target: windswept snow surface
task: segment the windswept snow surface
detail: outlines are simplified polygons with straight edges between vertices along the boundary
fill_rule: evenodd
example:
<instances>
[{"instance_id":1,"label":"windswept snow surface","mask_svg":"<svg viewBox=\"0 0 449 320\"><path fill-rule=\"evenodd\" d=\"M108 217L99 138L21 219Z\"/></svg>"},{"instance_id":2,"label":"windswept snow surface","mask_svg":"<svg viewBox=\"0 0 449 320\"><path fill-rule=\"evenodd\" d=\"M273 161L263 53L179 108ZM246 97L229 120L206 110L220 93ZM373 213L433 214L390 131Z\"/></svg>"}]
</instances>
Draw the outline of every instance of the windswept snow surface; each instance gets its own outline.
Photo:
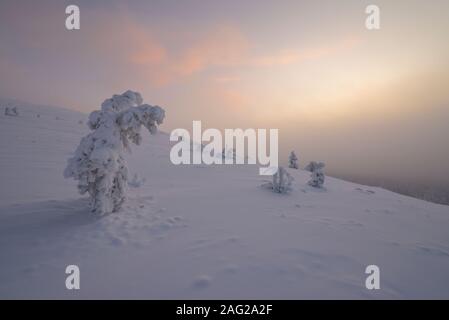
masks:
<instances>
[{"instance_id":1,"label":"windswept snow surface","mask_svg":"<svg viewBox=\"0 0 449 320\"><path fill-rule=\"evenodd\" d=\"M302 170L286 169L294 178L294 190L288 194L277 194L260 187L268 177L258 176L258 166L173 166L169 160L169 136L161 132L155 136L145 135L141 146L134 146L129 159L130 176L144 183L131 184L129 198L122 211L101 217L90 212L87 199L77 194L75 182L62 177L67 160L88 130L85 124L86 115L61 109L19 105L19 117L0 116L0 298L157 298L291 299L318 298L355 299L404 298L449 298L449 207L402 196L382 189L359 185L327 177L324 191L306 186L311 174ZM365 267L372 264L380 267L380 290L366 290L365 285ZM80 290L67 290L65 286L65 267L73 264L80 267Z\"/></svg>"}]
</instances>

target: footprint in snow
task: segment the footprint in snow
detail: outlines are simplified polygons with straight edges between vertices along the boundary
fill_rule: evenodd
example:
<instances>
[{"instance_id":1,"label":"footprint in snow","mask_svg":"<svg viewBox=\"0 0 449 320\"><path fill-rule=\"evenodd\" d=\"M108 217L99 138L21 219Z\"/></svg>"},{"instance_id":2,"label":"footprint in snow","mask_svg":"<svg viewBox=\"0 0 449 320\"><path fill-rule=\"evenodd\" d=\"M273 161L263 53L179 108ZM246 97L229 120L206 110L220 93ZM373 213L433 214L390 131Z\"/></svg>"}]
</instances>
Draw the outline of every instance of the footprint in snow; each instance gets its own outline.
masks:
<instances>
[{"instance_id":1,"label":"footprint in snow","mask_svg":"<svg viewBox=\"0 0 449 320\"><path fill-rule=\"evenodd\" d=\"M240 237L236 236L232 236L226 239L229 243L230 242L235 243L239 241Z\"/></svg>"},{"instance_id":2,"label":"footprint in snow","mask_svg":"<svg viewBox=\"0 0 449 320\"><path fill-rule=\"evenodd\" d=\"M348 226L363 227L364 225L364 224L353 220L349 220L344 224Z\"/></svg>"},{"instance_id":3,"label":"footprint in snow","mask_svg":"<svg viewBox=\"0 0 449 320\"><path fill-rule=\"evenodd\" d=\"M110 242L112 246L116 247L120 247L124 245L125 243L125 241L119 237L114 236L112 237Z\"/></svg>"},{"instance_id":4,"label":"footprint in snow","mask_svg":"<svg viewBox=\"0 0 449 320\"><path fill-rule=\"evenodd\" d=\"M375 194L375 191L374 191L367 189L358 188L354 189L362 193L367 194Z\"/></svg>"},{"instance_id":5,"label":"footprint in snow","mask_svg":"<svg viewBox=\"0 0 449 320\"><path fill-rule=\"evenodd\" d=\"M187 224L181 222L183 221L182 217L178 216L174 217L169 217L167 218L163 221L152 224L146 225L146 227L145 227L148 231L150 233L155 234L153 233L159 234L157 233L168 231L169 229L183 227L187 227Z\"/></svg>"},{"instance_id":6,"label":"footprint in snow","mask_svg":"<svg viewBox=\"0 0 449 320\"><path fill-rule=\"evenodd\" d=\"M38 270L38 266L36 265L31 265L22 269L23 273L29 274L33 274Z\"/></svg>"},{"instance_id":7,"label":"footprint in snow","mask_svg":"<svg viewBox=\"0 0 449 320\"><path fill-rule=\"evenodd\" d=\"M238 271L238 269L237 265L231 264L229 264L224 267L224 271L227 273L234 274Z\"/></svg>"},{"instance_id":8,"label":"footprint in snow","mask_svg":"<svg viewBox=\"0 0 449 320\"><path fill-rule=\"evenodd\" d=\"M422 251L429 254L446 257L449 257L449 253L447 250L434 246L418 245L417 248Z\"/></svg>"},{"instance_id":9,"label":"footprint in snow","mask_svg":"<svg viewBox=\"0 0 449 320\"><path fill-rule=\"evenodd\" d=\"M199 276L194 280L193 285L195 288L202 289L210 286L212 280L210 276L206 275L203 275Z\"/></svg>"}]
</instances>

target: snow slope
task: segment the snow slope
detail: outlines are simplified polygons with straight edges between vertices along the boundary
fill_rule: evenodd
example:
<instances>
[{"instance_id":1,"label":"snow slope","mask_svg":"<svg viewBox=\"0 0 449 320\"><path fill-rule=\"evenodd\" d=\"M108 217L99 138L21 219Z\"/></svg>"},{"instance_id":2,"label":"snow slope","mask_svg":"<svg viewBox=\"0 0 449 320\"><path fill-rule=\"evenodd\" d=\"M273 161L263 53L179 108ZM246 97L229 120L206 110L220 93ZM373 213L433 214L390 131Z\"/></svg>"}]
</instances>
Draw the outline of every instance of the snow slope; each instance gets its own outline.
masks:
<instances>
[{"instance_id":1,"label":"snow slope","mask_svg":"<svg viewBox=\"0 0 449 320\"><path fill-rule=\"evenodd\" d=\"M75 181L64 179L62 175L67 159L88 129L80 122L86 115L62 109L19 105L20 117L5 117L1 109L0 127L0 298L207 298L267 298L271 299L336 298L376 299L381 298L449 298L449 207L402 196L382 189L363 186L327 177L325 190L314 190L306 185L310 173L300 170L287 169L295 177L294 191L288 195L275 194L259 187L267 177L258 176L258 166L175 166L170 163L168 134L160 133L155 136L145 135L142 146L134 148L129 158L131 173L147 180L139 187L131 188L129 200L121 212L101 217L91 214L86 199L77 194ZM370 291L365 288L365 267L371 264L379 265L381 274L381 289ZM72 264L80 266L81 289L68 291L65 287L65 267Z\"/></svg>"}]
</instances>

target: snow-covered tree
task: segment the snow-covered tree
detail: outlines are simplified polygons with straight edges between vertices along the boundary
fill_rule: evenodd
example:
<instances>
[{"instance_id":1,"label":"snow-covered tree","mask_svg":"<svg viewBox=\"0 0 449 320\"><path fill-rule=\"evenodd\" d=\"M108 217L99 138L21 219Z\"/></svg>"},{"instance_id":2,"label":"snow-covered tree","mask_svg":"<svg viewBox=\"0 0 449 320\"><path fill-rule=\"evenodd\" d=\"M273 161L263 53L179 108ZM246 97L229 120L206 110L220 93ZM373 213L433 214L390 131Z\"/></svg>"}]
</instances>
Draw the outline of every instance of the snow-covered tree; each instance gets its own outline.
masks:
<instances>
[{"instance_id":1,"label":"snow-covered tree","mask_svg":"<svg viewBox=\"0 0 449 320\"><path fill-rule=\"evenodd\" d=\"M322 170L318 170L311 173L311 179L308 183L310 186L318 188L322 188L323 184L324 184L325 176Z\"/></svg>"},{"instance_id":2,"label":"snow-covered tree","mask_svg":"<svg viewBox=\"0 0 449 320\"><path fill-rule=\"evenodd\" d=\"M104 101L101 106L101 110L91 112L88 121L88 125L92 132L82 138L80 143L75 152L74 156L68 160L68 164L64 172L65 178L73 178L78 181L78 189L81 194L89 193L92 211L103 214L118 211L126 198L128 170L124 155L125 150L130 151L130 142L139 145L142 138L140 132L142 125L152 134L156 133L158 125L162 123L166 112L158 106L145 105L140 94L132 91L127 91L121 95L115 95L111 98Z\"/></svg>"},{"instance_id":3,"label":"snow-covered tree","mask_svg":"<svg viewBox=\"0 0 449 320\"><path fill-rule=\"evenodd\" d=\"M290 155L289 156L289 168L298 169L299 167L298 163L298 159L294 151L291 151Z\"/></svg>"},{"instance_id":4,"label":"snow-covered tree","mask_svg":"<svg viewBox=\"0 0 449 320\"><path fill-rule=\"evenodd\" d=\"M311 161L304 169L307 171L312 172L323 169L325 165L324 163L320 162Z\"/></svg>"},{"instance_id":5,"label":"snow-covered tree","mask_svg":"<svg viewBox=\"0 0 449 320\"><path fill-rule=\"evenodd\" d=\"M323 170L325 164L321 162L316 162L312 161L306 166L305 170L310 171L311 173L311 178L308 184L313 187L320 188L323 186L325 180L325 176Z\"/></svg>"},{"instance_id":6,"label":"snow-covered tree","mask_svg":"<svg viewBox=\"0 0 449 320\"><path fill-rule=\"evenodd\" d=\"M292 186L294 179L287 171L284 167L279 167L277 172L273 175L272 188L274 192L281 193L287 193L291 191L292 190Z\"/></svg>"}]
</instances>

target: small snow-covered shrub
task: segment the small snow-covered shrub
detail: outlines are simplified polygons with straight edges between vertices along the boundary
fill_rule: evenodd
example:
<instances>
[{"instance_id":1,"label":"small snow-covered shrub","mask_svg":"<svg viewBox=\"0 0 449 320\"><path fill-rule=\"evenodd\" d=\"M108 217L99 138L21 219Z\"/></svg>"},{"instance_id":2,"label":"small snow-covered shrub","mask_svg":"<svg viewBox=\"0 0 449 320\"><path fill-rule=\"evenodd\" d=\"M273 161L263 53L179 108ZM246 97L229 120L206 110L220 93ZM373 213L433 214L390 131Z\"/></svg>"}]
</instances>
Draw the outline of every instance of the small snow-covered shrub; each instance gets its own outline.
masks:
<instances>
[{"instance_id":1,"label":"small snow-covered shrub","mask_svg":"<svg viewBox=\"0 0 449 320\"><path fill-rule=\"evenodd\" d=\"M5 110L4 114L7 116L19 116L19 113L17 107L6 107Z\"/></svg>"},{"instance_id":2,"label":"small snow-covered shrub","mask_svg":"<svg viewBox=\"0 0 449 320\"><path fill-rule=\"evenodd\" d=\"M290 155L289 156L289 168L298 169L299 167L298 163L298 159L294 151L291 151Z\"/></svg>"},{"instance_id":3,"label":"small snow-covered shrub","mask_svg":"<svg viewBox=\"0 0 449 320\"><path fill-rule=\"evenodd\" d=\"M292 187L294 179L287 171L284 167L279 167L277 172L274 174L271 182L267 182L261 186L271 190L276 193L287 193L291 191L292 191Z\"/></svg>"},{"instance_id":4,"label":"small snow-covered shrub","mask_svg":"<svg viewBox=\"0 0 449 320\"><path fill-rule=\"evenodd\" d=\"M124 155L124 150L130 150L130 142L139 145L142 139L140 132L142 125L153 134L157 132L157 125L162 124L166 112L158 106L151 106L143 103L140 93L127 91L121 95L115 95L111 98L104 101L101 106L101 110L91 112L88 121L88 125L92 132L82 138L74 156L68 160L68 164L64 172L65 178L73 178L78 181L78 189L81 194L89 193L91 201L92 212L107 213L118 211L126 198L128 174L128 170Z\"/></svg>"},{"instance_id":5,"label":"small snow-covered shrub","mask_svg":"<svg viewBox=\"0 0 449 320\"><path fill-rule=\"evenodd\" d=\"M322 188L322 187L324 183L325 177L324 173L320 170L318 170L311 173L311 180L307 183L311 186L317 188Z\"/></svg>"},{"instance_id":6,"label":"small snow-covered shrub","mask_svg":"<svg viewBox=\"0 0 449 320\"><path fill-rule=\"evenodd\" d=\"M284 167L279 167L277 172L273 175L273 191L279 193L287 193L291 191L292 189L292 184L294 180L294 179L287 171Z\"/></svg>"},{"instance_id":7,"label":"small snow-covered shrub","mask_svg":"<svg viewBox=\"0 0 449 320\"><path fill-rule=\"evenodd\" d=\"M311 178L308 184L313 187L318 188L322 188L323 185L325 180L325 176L323 170L325 164L321 162L315 162L313 161L309 163L309 165L304 169L311 172Z\"/></svg>"},{"instance_id":8,"label":"small snow-covered shrub","mask_svg":"<svg viewBox=\"0 0 449 320\"><path fill-rule=\"evenodd\" d=\"M320 162L311 161L304 169L307 171L312 172L323 169L325 165L324 163Z\"/></svg>"}]
</instances>

